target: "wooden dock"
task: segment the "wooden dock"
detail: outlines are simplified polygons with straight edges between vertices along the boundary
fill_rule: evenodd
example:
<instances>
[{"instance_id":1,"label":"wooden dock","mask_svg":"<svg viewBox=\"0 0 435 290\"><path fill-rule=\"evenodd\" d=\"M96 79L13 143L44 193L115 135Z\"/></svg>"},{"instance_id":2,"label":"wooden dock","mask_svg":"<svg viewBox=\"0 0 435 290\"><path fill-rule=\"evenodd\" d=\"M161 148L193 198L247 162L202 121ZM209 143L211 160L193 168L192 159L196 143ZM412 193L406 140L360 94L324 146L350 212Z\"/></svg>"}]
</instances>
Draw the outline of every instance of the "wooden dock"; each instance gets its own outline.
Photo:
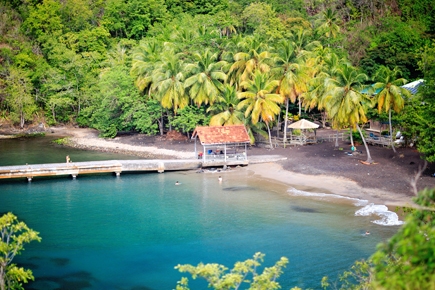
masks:
<instances>
[{"instance_id":1,"label":"wooden dock","mask_svg":"<svg viewBox=\"0 0 435 290\"><path fill-rule=\"evenodd\" d=\"M100 161L84 162L62 163L40 164L35 164L11 166L0 166L0 179L25 178L30 182L34 177L67 176L71 176L74 180L78 175L87 174L112 173L118 176L124 172L157 172L161 173L165 171L173 171L194 170L205 167L213 167L228 166L245 165L249 164L247 160L235 160L230 162L220 161L202 163L202 160L188 159L185 160L179 159L175 160L120 160Z\"/></svg>"}]
</instances>

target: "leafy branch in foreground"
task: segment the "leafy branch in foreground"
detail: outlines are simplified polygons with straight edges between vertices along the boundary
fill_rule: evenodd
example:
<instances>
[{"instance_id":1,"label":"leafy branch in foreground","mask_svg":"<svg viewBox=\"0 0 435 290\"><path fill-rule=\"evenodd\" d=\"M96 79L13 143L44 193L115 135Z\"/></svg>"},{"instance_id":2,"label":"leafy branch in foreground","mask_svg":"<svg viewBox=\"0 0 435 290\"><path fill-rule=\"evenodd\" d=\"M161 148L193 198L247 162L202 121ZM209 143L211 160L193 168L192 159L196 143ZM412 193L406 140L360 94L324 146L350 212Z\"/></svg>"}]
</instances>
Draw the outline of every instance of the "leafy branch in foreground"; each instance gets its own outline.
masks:
<instances>
[{"instance_id":1,"label":"leafy branch in foreground","mask_svg":"<svg viewBox=\"0 0 435 290\"><path fill-rule=\"evenodd\" d=\"M20 222L16 216L11 213L5 213L0 219L0 238L1 236L0 245L0 290L11 289L24 289L22 284L34 279L32 271L17 267L12 261L16 255L18 255L24 249L23 245L32 241L41 241L41 239L38 235L39 233L29 228L24 222Z\"/></svg>"},{"instance_id":2,"label":"leafy branch in foreground","mask_svg":"<svg viewBox=\"0 0 435 290\"><path fill-rule=\"evenodd\" d=\"M214 263L206 264L200 263L196 266L188 265L178 265L174 268L183 273L186 272L191 274L193 279L199 277L204 279L209 283L208 288L219 289L238 289L243 283L247 283L251 287L248 289L267 289L272 290L281 288L278 282L276 282L277 278L283 273L282 269L288 264L288 258L282 257L273 267L266 267L261 274L257 274L257 269L264 260L264 254L259 252L253 255L253 259L248 259L243 262L236 262L233 269L227 272L228 268L222 265ZM189 290L188 279L184 277L177 283L176 290ZM292 288L296 290L298 288Z\"/></svg>"}]
</instances>

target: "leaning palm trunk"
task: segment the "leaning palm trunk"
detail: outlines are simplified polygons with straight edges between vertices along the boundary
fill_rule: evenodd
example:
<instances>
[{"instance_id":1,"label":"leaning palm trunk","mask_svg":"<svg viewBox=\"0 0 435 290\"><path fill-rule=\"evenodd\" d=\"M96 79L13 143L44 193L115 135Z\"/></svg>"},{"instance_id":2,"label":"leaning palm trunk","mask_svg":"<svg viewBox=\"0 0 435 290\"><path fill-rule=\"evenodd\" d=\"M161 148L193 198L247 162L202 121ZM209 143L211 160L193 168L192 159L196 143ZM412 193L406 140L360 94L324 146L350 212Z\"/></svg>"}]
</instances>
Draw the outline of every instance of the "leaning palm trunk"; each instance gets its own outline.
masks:
<instances>
[{"instance_id":1,"label":"leaning palm trunk","mask_svg":"<svg viewBox=\"0 0 435 290\"><path fill-rule=\"evenodd\" d=\"M367 160L365 162L370 164L374 163L374 161L371 157L369 149L362 132L360 127L359 127L357 123L356 125L362 139L364 145L367 153Z\"/></svg>"},{"instance_id":2,"label":"leaning palm trunk","mask_svg":"<svg viewBox=\"0 0 435 290\"><path fill-rule=\"evenodd\" d=\"M393 137L392 133L392 129L391 114L391 108L389 111L389 127L390 143L391 145L394 153L396 153L396 150L393 142L392 135Z\"/></svg>"},{"instance_id":3,"label":"leaning palm trunk","mask_svg":"<svg viewBox=\"0 0 435 290\"><path fill-rule=\"evenodd\" d=\"M286 147L287 135L288 118L288 112L289 100L290 99L286 98L286 110L284 118L284 127L283 144L284 148Z\"/></svg>"},{"instance_id":4,"label":"leaning palm trunk","mask_svg":"<svg viewBox=\"0 0 435 290\"><path fill-rule=\"evenodd\" d=\"M352 148L356 147L354 145L353 137L353 133L352 135L353 130L354 129L350 128L350 134L351 148Z\"/></svg>"},{"instance_id":5,"label":"leaning palm trunk","mask_svg":"<svg viewBox=\"0 0 435 290\"><path fill-rule=\"evenodd\" d=\"M266 124L268 131L270 146L271 149L273 149L273 146L271 137L271 133L270 128L268 122L266 122Z\"/></svg>"}]
</instances>

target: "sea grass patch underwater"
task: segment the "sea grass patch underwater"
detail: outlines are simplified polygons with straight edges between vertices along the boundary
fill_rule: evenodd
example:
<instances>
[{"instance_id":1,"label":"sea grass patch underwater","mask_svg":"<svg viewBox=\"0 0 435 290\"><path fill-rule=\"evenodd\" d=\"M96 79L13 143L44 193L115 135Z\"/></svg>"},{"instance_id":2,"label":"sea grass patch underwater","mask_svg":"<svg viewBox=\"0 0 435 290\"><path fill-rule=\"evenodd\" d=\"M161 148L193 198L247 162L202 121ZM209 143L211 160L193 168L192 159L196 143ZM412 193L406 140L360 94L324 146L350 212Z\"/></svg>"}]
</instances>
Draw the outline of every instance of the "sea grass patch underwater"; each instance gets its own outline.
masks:
<instances>
[{"instance_id":1,"label":"sea grass patch underwater","mask_svg":"<svg viewBox=\"0 0 435 290\"><path fill-rule=\"evenodd\" d=\"M59 138L52 141L54 143L60 145L67 145L69 141L69 138L67 137L63 137L65 138Z\"/></svg>"}]
</instances>

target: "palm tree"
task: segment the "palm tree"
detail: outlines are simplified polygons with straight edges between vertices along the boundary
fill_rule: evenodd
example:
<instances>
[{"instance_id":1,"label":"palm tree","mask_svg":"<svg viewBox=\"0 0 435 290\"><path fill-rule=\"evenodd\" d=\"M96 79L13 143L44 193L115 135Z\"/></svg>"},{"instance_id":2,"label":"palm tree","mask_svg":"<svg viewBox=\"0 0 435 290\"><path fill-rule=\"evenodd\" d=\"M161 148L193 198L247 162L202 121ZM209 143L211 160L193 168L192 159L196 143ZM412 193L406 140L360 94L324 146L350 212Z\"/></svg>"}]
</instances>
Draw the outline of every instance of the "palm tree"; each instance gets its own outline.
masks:
<instances>
[{"instance_id":1,"label":"palm tree","mask_svg":"<svg viewBox=\"0 0 435 290\"><path fill-rule=\"evenodd\" d=\"M338 26L339 20L337 16L336 12L329 8L328 9L322 12L319 19L315 23L319 25L317 28L318 31L329 39L337 37L337 35L340 31L340 27Z\"/></svg>"},{"instance_id":2,"label":"palm tree","mask_svg":"<svg viewBox=\"0 0 435 290\"><path fill-rule=\"evenodd\" d=\"M300 56L308 52L308 51L312 51L317 47L321 46L320 42L318 41L312 41L312 31L310 30L300 28L292 34L291 41L292 44L296 52L296 56Z\"/></svg>"},{"instance_id":3,"label":"palm tree","mask_svg":"<svg viewBox=\"0 0 435 290\"><path fill-rule=\"evenodd\" d=\"M233 17L230 12L226 11L221 11L217 13L216 14L216 19L220 38L224 37L228 38L233 34L237 34L237 31L235 27L239 24L240 21L236 18L238 17Z\"/></svg>"},{"instance_id":4,"label":"palm tree","mask_svg":"<svg viewBox=\"0 0 435 290\"><path fill-rule=\"evenodd\" d=\"M178 109L185 107L189 102L189 98L186 92L184 84L185 76L185 65L179 57L178 55L172 52L168 52L162 56L162 60L156 65L156 68L153 72L153 83L151 89L156 92L157 100L158 98L163 108L172 109L176 115Z\"/></svg>"},{"instance_id":5,"label":"palm tree","mask_svg":"<svg viewBox=\"0 0 435 290\"><path fill-rule=\"evenodd\" d=\"M284 143L286 140L289 100L293 103L297 100L300 95L307 91L307 87L309 76L307 68L304 64L302 59L297 57L297 52L291 42L287 41L284 41L279 44L274 60L275 66L272 70L272 75L279 80L278 93L284 98L286 109L284 121Z\"/></svg>"},{"instance_id":6,"label":"palm tree","mask_svg":"<svg viewBox=\"0 0 435 290\"><path fill-rule=\"evenodd\" d=\"M326 105L325 100L325 92L327 91L326 84L327 86L326 80L329 78L334 78L338 67L344 63L348 63L345 59L341 59L328 48L324 48L323 46L317 46L309 55L314 59L316 64L312 67L316 67L309 83L309 88L307 92L303 94L303 100L305 108L310 110L316 107L322 113L322 124L325 126L328 115L325 109ZM337 130L336 146L338 146L338 132Z\"/></svg>"},{"instance_id":7,"label":"palm tree","mask_svg":"<svg viewBox=\"0 0 435 290\"><path fill-rule=\"evenodd\" d=\"M391 112L391 108L398 114L404 107L405 102L403 96L410 96L410 92L399 85L405 85L407 81L403 78L396 78L401 74L400 70L396 67L392 70L385 66L381 66L375 73L374 80L377 81L373 86L373 88L376 92L376 99L378 107L378 111L380 114L383 108L389 115L389 134L392 148L395 154L396 152L394 145L392 141L392 133Z\"/></svg>"},{"instance_id":8,"label":"palm tree","mask_svg":"<svg viewBox=\"0 0 435 290\"><path fill-rule=\"evenodd\" d=\"M213 53L208 49L202 54L198 53L194 53L193 56L195 63L188 64L185 69L187 73L192 73L192 76L186 79L184 84L186 88L190 88L189 91L190 96L194 103L199 107L202 103L209 104L207 103L213 104L216 98L223 89L223 83L228 76L222 71L222 67L225 65L225 61L216 61L218 57L218 53Z\"/></svg>"},{"instance_id":9,"label":"palm tree","mask_svg":"<svg viewBox=\"0 0 435 290\"><path fill-rule=\"evenodd\" d=\"M238 109L245 108L245 117L247 118L250 116L252 124L256 125L260 119L267 125L270 144L270 148L273 148L269 123L275 120L275 116L280 113L280 108L279 104L283 103L284 97L279 94L272 93L277 87L279 84L279 80L270 80L268 74L257 71L252 75L252 79L244 80L241 85L244 91L238 93L238 97L243 100L238 104Z\"/></svg>"},{"instance_id":10,"label":"palm tree","mask_svg":"<svg viewBox=\"0 0 435 290\"><path fill-rule=\"evenodd\" d=\"M365 104L369 103L369 97L362 93L363 83L368 80L367 76L348 64L344 64L337 69L333 78L327 78L326 81L327 90L325 94L325 101L328 114L333 121L334 127L341 127L350 126L354 129L356 128L359 132L363 141L367 154L367 158L366 162L370 164L374 162L371 156L366 142L360 127L359 128L359 123L363 123L367 122L367 118L365 114Z\"/></svg>"},{"instance_id":11,"label":"palm tree","mask_svg":"<svg viewBox=\"0 0 435 290\"><path fill-rule=\"evenodd\" d=\"M132 67L130 73L135 79L135 84L138 89L142 92L148 89L148 94L152 93L151 92L151 85L153 81L153 77L156 64L159 62L162 49L162 45L158 41L154 40L149 40L145 41L142 41L133 53Z\"/></svg>"},{"instance_id":12,"label":"palm tree","mask_svg":"<svg viewBox=\"0 0 435 290\"><path fill-rule=\"evenodd\" d=\"M231 66L229 71L229 75L231 79L232 83L240 84L242 82L248 80L255 71L258 70L263 73L265 72L269 72L270 68L270 53L267 46L261 41L257 38L252 36L253 37L245 37L238 45L240 51L234 54L234 62Z\"/></svg>"},{"instance_id":13,"label":"palm tree","mask_svg":"<svg viewBox=\"0 0 435 290\"><path fill-rule=\"evenodd\" d=\"M240 101L241 100L237 97L237 93L236 89L228 84L225 84L222 93L217 98L216 102L207 109L207 112L211 112L213 115L210 120L210 126L218 126L239 124L243 124L245 119L243 112L239 109L237 107Z\"/></svg>"}]
</instances>

